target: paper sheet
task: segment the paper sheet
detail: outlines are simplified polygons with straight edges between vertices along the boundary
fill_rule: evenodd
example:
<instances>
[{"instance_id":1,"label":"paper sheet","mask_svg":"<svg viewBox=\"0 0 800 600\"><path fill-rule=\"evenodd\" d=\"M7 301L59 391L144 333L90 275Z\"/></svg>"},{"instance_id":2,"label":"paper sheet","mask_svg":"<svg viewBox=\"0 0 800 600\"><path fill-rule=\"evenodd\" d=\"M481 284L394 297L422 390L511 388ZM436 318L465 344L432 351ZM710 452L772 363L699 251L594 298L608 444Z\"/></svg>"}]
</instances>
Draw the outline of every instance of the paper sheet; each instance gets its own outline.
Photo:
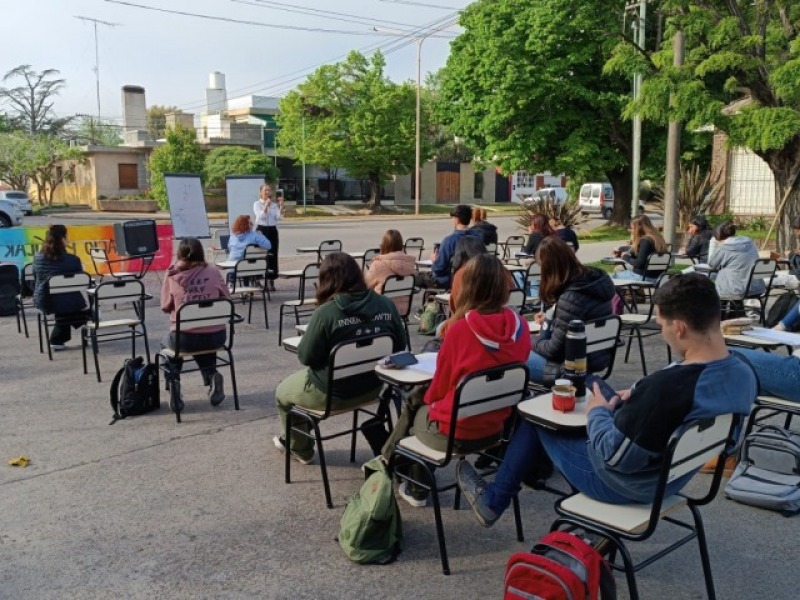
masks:
<instances>
[{"instance_id":1,"label":"paper sheet","mask_svg":"<svg viewBox=\"0 0 800 600\"><path fill-rule=\"evenodd\" d=\"M418 361L416 365L411 365L408 369L429 374L435 374L437 353L422 353L414 355Z\"/></svg>"},{"instance_id":2,"label":"paper sheet","mask_svg":"<svg viewBox=\"0 0 800 600\"><path fill-rule=\"evenodd\" d=\"M754 328L741 332L745 335L777 342L793 346L800 346L800 334L784 331L779 331L771 329L759 327L754 327Z\"/></svg>"}]
</instances>

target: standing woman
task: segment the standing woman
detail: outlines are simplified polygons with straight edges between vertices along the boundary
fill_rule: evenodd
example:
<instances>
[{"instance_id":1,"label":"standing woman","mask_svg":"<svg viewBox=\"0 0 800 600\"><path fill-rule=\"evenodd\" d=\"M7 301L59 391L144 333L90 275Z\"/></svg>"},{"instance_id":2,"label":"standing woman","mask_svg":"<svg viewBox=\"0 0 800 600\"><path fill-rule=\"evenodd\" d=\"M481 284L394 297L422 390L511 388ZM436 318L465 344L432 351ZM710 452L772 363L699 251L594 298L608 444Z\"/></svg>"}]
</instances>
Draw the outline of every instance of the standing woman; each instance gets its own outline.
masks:
<instances>
[{"instance_id":1,"label":"standing woman","mask_svg":"<svg viewBox=\"0 0 800 600\"><path fill-rule=\"evenodd\" d=\"M204 248L197 238L186 238L180 241L177 253L177 261L168 270L161 290L161 310L170 316L170 331L161 343L164 347L175 349L177 312L187 301L210 300L230 297L228 289L220 270L215 266L206 264ZM181 331L181 352L198 352L218 348L226 342L227 332L224 325L191 328ZM201 372L203 382L208 388L208 397L212 406L217 406L224 400L223 377L216 369L216 353L195 354L194 359ZM170 396L170 408L174 411L183 411L183 399L178 381L172 381L171 385L176 386ZM172 369L179 373L182 366L182 359L167 359Z\"/></svg>"},{"instance_id":2,"label":"standing woman","mask_svg":"<svg viewBox=\"0 0 800 600\"><path fill-rule=\"evenodd\" d=\"M51 349L55 351L65 350L65 343L71 339L71 328L77 329L85 324L88 318L86 297L79 292L59 294L51 298L46 281L52 276L83 272L82 265L78 257L66 251L67 241L67 231L65 225L55 224L50 226L46 234L42 251L36 254L34 258L34 305L39 310L54 315L55 322L49 338Z\"/></svg>"},{"instance_id":3,"label":"standing woman","mask_svg":"<svg viewBox=\"0 0 800 600\"><path fill-rule=\"evenodd\" d=\"M283 195L279 197L276 204L272 198L272 188L270 184L263 184L260 189L259 199L254 204L254 209L256 230L262 233L269 241L272 249L268 259L268 267L270 271L268 281L270 291L275 291L274 281L277 277L278 267L279 238L277 224L283 217L285 210Z\"/></svg>"}]
</instances>

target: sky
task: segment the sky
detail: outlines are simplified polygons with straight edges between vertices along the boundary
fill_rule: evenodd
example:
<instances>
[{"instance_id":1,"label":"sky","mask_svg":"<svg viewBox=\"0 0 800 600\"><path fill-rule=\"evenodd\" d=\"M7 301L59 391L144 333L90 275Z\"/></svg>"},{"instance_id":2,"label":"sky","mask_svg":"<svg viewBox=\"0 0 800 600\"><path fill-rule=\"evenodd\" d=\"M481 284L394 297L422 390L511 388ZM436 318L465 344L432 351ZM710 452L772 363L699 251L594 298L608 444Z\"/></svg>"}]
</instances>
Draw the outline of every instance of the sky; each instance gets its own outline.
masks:
<instances>
[{"instance_id":1,"label":"sky","mask_svg":"<svg viewBox=\"0 0 800 600\"><path fill-rule=\"evenodd\" d=\"M304 77L322 64L337 62L353 49L367 53L380 44L386 54L387 74L394 81L416 80L416 43L398 35L457 15L457 11L469 4L469 0L123 0L124 4L103 0L0 0L3 15L0 19L0 76L19 65L28 64L35 70L57 69L68 84L54 103L57 115L97 114L94 25L74 17L79 16L102 20L116 26L98 25L101 117L121 122L121 86L138 85L145 88L147 105L172 105L197 114L202 110L210 73L217 70L225 75L228 98L250 94L279 97L303 81ZM445 65L451 40L460 30L456 24L426 39L422 46L422 78ZM132 4L270 25L270 27L207 19L143 9ZM294 30L287 27L338 30L346 33ZM394 29L395 34L373 32L373 26ZM316 14L303 14L281 10L286 8L311 10ZM359 23L333 20L335 15Z\"/></svg>"}]
</instances>

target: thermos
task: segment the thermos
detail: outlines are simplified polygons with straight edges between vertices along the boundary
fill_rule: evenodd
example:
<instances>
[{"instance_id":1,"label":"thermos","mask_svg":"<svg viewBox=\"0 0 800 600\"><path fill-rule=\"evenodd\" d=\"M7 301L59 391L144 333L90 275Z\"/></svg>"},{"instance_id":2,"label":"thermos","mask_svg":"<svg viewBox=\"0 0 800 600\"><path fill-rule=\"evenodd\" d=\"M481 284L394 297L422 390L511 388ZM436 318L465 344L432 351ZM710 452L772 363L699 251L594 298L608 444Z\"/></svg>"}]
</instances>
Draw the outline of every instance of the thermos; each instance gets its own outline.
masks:
<instances>
[{"instance_id":1,"label":"thermos","mask_svg":"<svg viewBox=\"0 0 800 600\"><path fill-rule=\"evenodd\" d=\"M586 340L585 326L582 320L572 320L569 324L566 338L565 353L565 360L563 368L563 376L571 381L572 385L576 388L576 402L586 401L586 391L585 380L587 371Z\"/></svg>"}]
</instances>

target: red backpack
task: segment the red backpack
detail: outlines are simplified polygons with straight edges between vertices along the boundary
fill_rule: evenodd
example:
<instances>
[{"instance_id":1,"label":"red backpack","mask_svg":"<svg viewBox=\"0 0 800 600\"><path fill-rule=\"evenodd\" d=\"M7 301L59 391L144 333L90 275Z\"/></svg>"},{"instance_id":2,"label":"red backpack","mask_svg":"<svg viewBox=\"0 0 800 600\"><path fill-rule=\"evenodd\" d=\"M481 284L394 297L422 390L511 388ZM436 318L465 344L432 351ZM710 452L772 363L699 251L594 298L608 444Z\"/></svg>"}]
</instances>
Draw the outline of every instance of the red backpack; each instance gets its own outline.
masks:
<instances>
[{"instance_id":1,"label":"red backpack","mask_svg":"<svg viewBox=\"0 0 800 600\"><path fill-rule=\"evenodd\" d=\"M534 545L530 553L520 552L511 556L507 565L505 579L505 600L535 599L539 600L596 600L600 597L604 600L612 600L617 597L612 573L610 568L599 552L574 535L564 532L558 531L547 534Z\"/></svg>"}]
</instances>

